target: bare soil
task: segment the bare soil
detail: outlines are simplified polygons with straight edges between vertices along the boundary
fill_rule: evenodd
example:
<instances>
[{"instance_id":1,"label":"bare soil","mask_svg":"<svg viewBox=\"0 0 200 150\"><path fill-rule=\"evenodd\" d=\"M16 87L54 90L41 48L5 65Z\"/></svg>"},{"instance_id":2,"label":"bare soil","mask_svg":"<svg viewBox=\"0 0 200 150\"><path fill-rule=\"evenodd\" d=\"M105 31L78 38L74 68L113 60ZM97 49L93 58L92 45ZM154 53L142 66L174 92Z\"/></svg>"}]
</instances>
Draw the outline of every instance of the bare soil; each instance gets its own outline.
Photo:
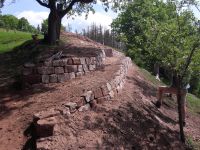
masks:
<instances>
[{"instance_id":1,"label":"bare soil","mask_svg":"<svg viewBox=\"0 0 200 150\"><path fill-rule=\"evenodd\" d=\"M164 105L159 109L156 108L154 104L156 100L156 91L157 87L148 81L139 70L137 66L133 65L126 78L126 82L123 89L115 98L100 105L99 105L97 109L85 112L78 112L73 114L69 117L64 118L65 122L56 127L56 135L49 138L49 144L51 144L52 148L61 150L66 149L134 149L138 150L143 149L158 149L162 150L175 149L186 149L185 145L180 142L179 137L177 109L175 105L169 105L166 99ZM104 68L68 82L62 83L45 85L39 84L22 91L13 91L6 88L0 89L0 150L16 150L21 149L28 150L35 149L35 139L30 136L35 134L31 132L32 126L31 126L33 114L37 112L55 107L74 98L82 93L84 89L91 89L104 83L111 79L118 68L119 61L123 58L119 57L114 57L106 60L106 64ZM187 113L186 126L184 130L188 136L192 137L195 141L200 142L200 114L194 115L188 112ZM81 40L74 39L74 43L78 44ZM173 104L175 103L172 98Z\"/></svg>"},{"instance_id":2,"label":"bare soil","mask_svg":"<svg viewBox=\"0 0 200 150\"><path fill-rule=\"evenodd\" d=\"M98 109L86 112L75 113L70 117L65 119L69 120L58 127L56 136L49 142L54 145L53 149L109 149L114 147L117 149L163 149L185 149L185 146L181 144L179 140L177 116L176 108L171 108L165 104L161 109L157 109L154 105L156 92L156 88L143 77L136 66L133 66L128 75L125 87L116 98L111 101L108 101L98 107ZM0 138L0 150L28 149L31 144L34 150L34 143L30 143L31 141L28 132L29 127L32 121L32 115L37 112L46 109L56 106L65 101L70 97L75 96L78 90L77 89L82 86L91 86L94 82L93 77L97 80L102 79L101 77L97 78L100 71L97 71L90 75L89 74L79 79L61 84L47 85L41 88L41 84L36 86L31 91L29 90L18 93L2 94L5 96L1 100L0 134L2 135ZM194 116L188 112L187 117L187 125L185 129L186 133L198 141L199 140L200 130L199 123L200 121L199 116Z\"/></svg>"}]
</instances>

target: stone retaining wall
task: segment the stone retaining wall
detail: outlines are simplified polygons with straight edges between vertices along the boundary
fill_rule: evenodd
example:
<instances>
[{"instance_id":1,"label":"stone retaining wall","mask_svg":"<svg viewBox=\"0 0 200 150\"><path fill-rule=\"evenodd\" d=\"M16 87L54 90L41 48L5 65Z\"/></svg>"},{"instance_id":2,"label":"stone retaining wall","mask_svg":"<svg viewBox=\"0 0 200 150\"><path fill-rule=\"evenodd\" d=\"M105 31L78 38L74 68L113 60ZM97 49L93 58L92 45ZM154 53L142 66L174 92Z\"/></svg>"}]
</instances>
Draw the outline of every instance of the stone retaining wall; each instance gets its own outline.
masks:
<instances>
[{"instance_id":1,"label":"stone retaining wall","mask_svg":"<svg viewBox=\"0 0 200 150\"><path fill-rule=\"evenodd\" d=\"M23 71L23 77L26 83L34 84L37 83L51 83L64 82L71 79L82 76L83 75L87 73L95 70L98 68L102 67L106 56L104 51L102 49L102 51L98 56L94 57L77 57L63 58L55 60L47 59L44 61L36 64L32 63L28 63L24 64Z\"/></svg>"},{"instance_id":2,"label":"stone retaining wall","mask_svg":"<svg viewBox=\"0 0 200 150\"><path fill-rule=\"evenodd\" d=\"M94 109L98 106L96 105L112 99L123 87L127 73L128 69L132 64L131 58L126 57L121 61L120 68L114 75L113 79L112 79L106 83L100 86L85 92L82 96L76 98L76 100L73 99L72 102L69 102L63 103L63 105L58 108L54 108L50 110L40 112L34 115L34 118L33 118L36 129L36 133L38 138L37 143L37 149L39 150L46 149L44 148L49 146L46 143L48 139L46 139L47 137L54 136L54 127L60 123L62 123L62 119L59 118L63 117L68 116L72 113L76 112L77 111L81 112L89 110L92 108Z\"/></svg>"}]
</instances>

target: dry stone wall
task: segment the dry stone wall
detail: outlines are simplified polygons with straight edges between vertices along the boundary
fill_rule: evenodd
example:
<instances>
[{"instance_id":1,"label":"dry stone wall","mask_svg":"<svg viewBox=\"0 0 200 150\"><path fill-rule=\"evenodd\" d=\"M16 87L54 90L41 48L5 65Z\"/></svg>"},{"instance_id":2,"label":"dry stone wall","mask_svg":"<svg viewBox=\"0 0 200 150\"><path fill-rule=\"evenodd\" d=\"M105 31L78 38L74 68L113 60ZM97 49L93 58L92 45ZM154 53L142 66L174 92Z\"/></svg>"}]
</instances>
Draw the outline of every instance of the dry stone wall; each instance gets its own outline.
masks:
<instances>
[{"instance_id":1,"label":"dry stone wall","mask_svg":"<svg viewBox=\"0 0 200 150\"><path fill-rule=\"evenodd\" d=\"M109 81L100 86L90 90L86 91L79 97L77 97L74 101L74 99L70 102L63 103L63 105L58 108L54 108L47 111L43 111L36 114L35 114L33 118L36 129L36 133L38 138L37 143L37 149L40 150L46 149L50 149L50 145L47 144L50 138L54 136L55 136L56 130L55 132L55 127L61 123L62 123L63 119L60 118L67 116L68 116L72 113L77 112L75 111L83 112L91 109L95 109L97 108L97 104L100 104L104 102L112 99L123 87L128 70L132 64L132 62L130 58L126 57L124 57L120 64L119 70L114 74L112 79Z\"/></svg>"},{"instance_id":2,"label":"dry stone wall","mask_svg":"<svg viewBox=\"0 0 200 150\"><path fill-rule=\"evenodd\" d=\"M23 75L25 82L32 84L39 83L41 82L46 84L49 83L65 82L65 81L76 78L95 70L103 66L105 58L105 53L103 50L95 57L76 57L64 58L52 60L51 58L47 59L42 62L34 64L35 63L28 63L24 64L23 71Z\"/></svg>"}]
</instances>

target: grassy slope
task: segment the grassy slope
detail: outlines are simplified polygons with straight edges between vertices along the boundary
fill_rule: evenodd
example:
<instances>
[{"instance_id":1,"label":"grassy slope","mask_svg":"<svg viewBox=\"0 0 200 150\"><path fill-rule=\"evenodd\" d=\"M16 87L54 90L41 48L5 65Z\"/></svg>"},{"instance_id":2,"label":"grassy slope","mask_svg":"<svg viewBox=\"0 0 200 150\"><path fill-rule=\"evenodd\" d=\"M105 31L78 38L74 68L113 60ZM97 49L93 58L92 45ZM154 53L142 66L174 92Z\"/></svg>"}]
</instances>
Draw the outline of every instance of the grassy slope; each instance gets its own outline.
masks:
<instances>
[{"instance_id":1,"label":"grassy slope","mask_svg":"<svg viewBox=\"0 0 200 150\"><path fill-rule=\"evenodd\" d=\"M192 94L188 93L187 96L187 107L188 107L190 112L194 115L200 114L200 98L199 98ZM140 69L143 74L147 80L151 81L154 85L158 86L162 85L166 85L164 83L159 81L155 79L155 76L154 76L149 72L147 70L140 68L142 69ZM200 148L200 143L194 142L191 137L187 137L187 144L192 148L190 149L199 150ZM169 104L174 102L172 101L168 101L168 104L171 106L175 105L173 104Z\"/></svg>"},{"instance_id":2,"label":"grassy slope","mask_svg":"<svg viewBox=\"0 0 200 150\"><path fill-rule=\"evenodd\" d=\"M12 51L13 49L14 48L20 45L25 42L25 41L30 40L32 39L31 35L33 34L31 33L23 32L19 31L15 31L9 30L8 33L5 29L1 29L0 27L0 53L9 52L7 51Z\"/></svg>"},{"instance_id":3,"label":"grassy slope","mask_svg":"<svg viewBox=\"0 0 200 150\"><path fill-rule=\"evenodd\" d=\"M188 93L187 96L187 103L189 108L191 112L196 113L200 113L200 98L199 98L192 94ZM159 81L155 79L155 76L154 76L149 72L144 69L141 69L141 71L147 79L153 83L154 84L158 86L159 85L165 85L164 83Z\"/></svg>"}]
</instances>

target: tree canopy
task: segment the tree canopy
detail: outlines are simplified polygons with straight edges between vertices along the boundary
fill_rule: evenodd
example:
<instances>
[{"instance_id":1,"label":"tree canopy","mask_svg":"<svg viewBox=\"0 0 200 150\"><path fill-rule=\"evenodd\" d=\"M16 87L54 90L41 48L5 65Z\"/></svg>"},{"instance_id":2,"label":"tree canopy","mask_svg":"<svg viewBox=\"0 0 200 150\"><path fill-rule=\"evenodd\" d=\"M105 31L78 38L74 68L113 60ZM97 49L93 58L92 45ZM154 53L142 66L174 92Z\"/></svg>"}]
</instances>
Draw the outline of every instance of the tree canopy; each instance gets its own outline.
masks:
<instances>
[{"instance_id":1,"label":"tree canopy","mask_svg":"<svg viewBox=\"0 0 200 150\"><path fill-rule=\"evenodd\" d=\"M35 33L37 32L35 27L29 24L28 20L27 19L23 17L19 19L12 15L0 15L0 28L3 28L9 30L17 30L27 32Z\"/></svg>"},{"instance_id":2,"label":"tree canopy","mask_svg":"<svg viewBox=\"0 0 200 150\"><path fill-rule=\"evenodd\" d=\"M166 68L168 68L173 71L181 74L185 74L183 71L186 62L191 51L195 48L195 56L199 54L196 53L199 51L199 27L198 20L194 16L192 12L186 9L179 12L177 12L175 3L169 1L165 2L157 0L136 0L131 4L113 21L112 26L113 30L118 34L120 39L126 43L128 49L127 53L130 56L140 65L149 69L152 69L153 65L158 62L159 63ZM187 71L191 71L191 67L194 67L195 57L193 57L192 62L187 69Z\"/></svg>"},{"instance_id":3,"label":"tree canopy","mask_svg":"<svg viewBox=\"0 0 200 150\"><path fill-rule=\"evenodd\" d=\"M54 44L60 39L61 21L63 17L67 14L68 14L68 16L77 14L78 15L79 15L84 12L87 15L90 11L94 12L93 5L97 3L97 0L36 0L40 5L50 9L50 13L48 19L48 28L46 40L49 44ZM121 8L119 7L126 4L131 0L118 1L120 0L100 0L102 3L106 11L107 11L110 6L114 9L119 8Z\"/></svg>"},{"instance_id":4,"label":"tree canopy","mask_svg":"<svg viewBox=\"0 0 200 150\"><path fill-rule=\"evenodd\" d=\"M181 109L181 103L182 99L181 90L185 88L186 84L189 82L191 73L195 70L200 72L199 64L200 60L198 58L200 54L200 36L199 32L200 30L199 21L194 16L193 12L189 9L191 4L196 5L195 1L178 1L170 0L166 1L156 0L135 0L127 6L117 18L113 21L112 25L113 31L117 33L122 41L126 43L128 49L127 54L138 64L151 70L154 64L158 63L164 68L171 72L175 78L177 83L177 98L178 104L179 120L181 140L185 142L183 127L183 123Z\"/></svg>"}]
</instances>

